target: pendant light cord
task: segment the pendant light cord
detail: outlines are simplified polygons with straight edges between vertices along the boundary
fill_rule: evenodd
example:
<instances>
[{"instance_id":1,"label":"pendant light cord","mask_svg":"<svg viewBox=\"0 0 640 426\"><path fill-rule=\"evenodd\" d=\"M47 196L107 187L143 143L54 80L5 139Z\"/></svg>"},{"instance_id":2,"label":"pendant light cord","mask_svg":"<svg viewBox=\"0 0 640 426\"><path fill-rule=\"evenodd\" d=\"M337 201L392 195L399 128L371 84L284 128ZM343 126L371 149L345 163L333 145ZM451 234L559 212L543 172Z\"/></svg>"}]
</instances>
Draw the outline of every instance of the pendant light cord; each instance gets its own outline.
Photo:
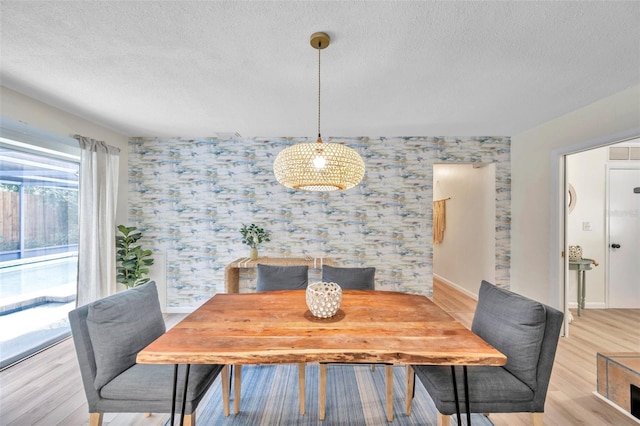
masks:
<instances>
[{"instance_id":1,"label":"pendant light cord","mask_svg":"<svg viewBox=\"0 0 640 426\"><path fill-rule=\"evenodd\" d=\"M321 121L320 108L321 93L320 89L321 85L320 70L320 60L321 46L319 45L317 51L318 49L318 142L322 142L321 138L320 125Z\"/></svg>"}]
</instances>

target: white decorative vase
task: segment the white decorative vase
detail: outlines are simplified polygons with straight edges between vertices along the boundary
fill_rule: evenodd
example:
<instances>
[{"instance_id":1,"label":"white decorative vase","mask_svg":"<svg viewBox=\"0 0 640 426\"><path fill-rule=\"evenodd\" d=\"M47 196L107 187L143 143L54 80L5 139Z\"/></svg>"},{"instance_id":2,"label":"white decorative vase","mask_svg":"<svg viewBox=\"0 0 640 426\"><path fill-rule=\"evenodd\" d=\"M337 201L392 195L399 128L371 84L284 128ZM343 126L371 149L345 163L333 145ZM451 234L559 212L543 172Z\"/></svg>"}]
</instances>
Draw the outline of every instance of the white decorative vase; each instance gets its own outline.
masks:
<instances>
[{"instance_id":1,"label":"white decorative vase","mask_svg":"<svg viewBox=\"0 0 640 426\"><path fill-rule=\"evenodd\" d=\"M581 246L577 245L579 246L570 246L568 247L569 251L569 260L572 261L577 261L582 259L582 250Z\"/></svg>"},{"instance_id":2,"label":"white decorative vase","mask_svg":"<svg viewBox=\"0 0 640 426\"><path fill-rule=\"evenodd\" d=\"M316 282L309 284L306 290L306 302L310 311L315 317L322 318L328 318L334 316L338 311L340 307L342 296L342 292L341 288L338 284L331 282Z\"/></svg>"}]
</instances>

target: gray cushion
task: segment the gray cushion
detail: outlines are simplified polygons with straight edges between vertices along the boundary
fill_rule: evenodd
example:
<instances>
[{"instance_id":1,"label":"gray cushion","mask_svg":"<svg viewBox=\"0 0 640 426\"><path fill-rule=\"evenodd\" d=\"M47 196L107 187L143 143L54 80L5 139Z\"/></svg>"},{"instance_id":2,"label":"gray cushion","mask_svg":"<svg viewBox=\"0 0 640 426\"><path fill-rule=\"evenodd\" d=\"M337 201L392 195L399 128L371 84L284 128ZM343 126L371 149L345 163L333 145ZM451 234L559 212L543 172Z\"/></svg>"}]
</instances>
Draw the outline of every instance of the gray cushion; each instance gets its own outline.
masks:
<instances>
[{"instance_id":1,"label":"gray cushion","mask_svg":"<svg viewBox=\"0 0 640 426\"><path fill-rule=\"evenodd\" d=\"M257 279L256 292L279 290L306 289L308 282L308 266L278 266L259 264L257 266Z\"/></svg>"},{"instance_id":2,"label":"gray cushion","mask_svg":"<svg viewBox=\"0 0 640 426\"><path fill-rule=\"evenodd\" d=\"M509 406L516 402L526 403L533 400L534 392L525 384L502 367L476 366L468 368L469 397L471 405L471 413L486 410L490 412L510 411ZM450 366L414 366L414 371L431 397L438 410L444 414L453 414L455 410L455 401ZM459 399L462 407L464 406L464 389L462 368L456 367L456 378Z\"/></svg>"},{"instance_id":3,"label":"gray cushion","mask_svg":"<svg viewBox=\"0 0 640 426\"><path fill-rule=\"evenodd\" d=\"M507 364L503 367L527 384L530 388L535 389L537 384L537 371L541 345L545 330L546 314L546 307L540 303L482 281L479 294L478 302L471 330L507 356Z\"/></svg>"},{"instance_id":4,"label":"gray cushion","mask_svg":"<svg viewBox=\"0 0 640 426\"><path fill-rule=\"evenodd\" d=\"M365 290L371 290L375 289L375 267L356 268L334 267L326 265L323 265L322 272L322 280L325 282L333 282L339 285L342 289Z\"/></svg>"},{"instance_id":5,"label":"gray cushion","mask_svg":"<svg viewBox=\"0 0 640 426\"><path fill-rule=\"evenodd\" d=\"M108 383L100 391L101 397L114 400L123 399L145 401L172 401L174 365L135 364ZM198 400L203 393L207 390L223 366L217 365L193 364L190 368L187 397L188 401ZM177 392L177 400L182 401L185 367L181 365L179 369ZM170 411L170 405L166 408Z\"/></svg>"},{"instance_id":6,"label":"gray cushion","mask_svg":"<svg viewBox=\"0 0 640 426\"><path fill-rule=\"evenodd\" d=\"M96 373L94 383L95 389L100 389L112 379L135 364L137 353L165 332L165 326L160 306L155 281L140 286L132 288L92 303L88 306L87 327L95 355Z\"/></svg>"}]
</instances>

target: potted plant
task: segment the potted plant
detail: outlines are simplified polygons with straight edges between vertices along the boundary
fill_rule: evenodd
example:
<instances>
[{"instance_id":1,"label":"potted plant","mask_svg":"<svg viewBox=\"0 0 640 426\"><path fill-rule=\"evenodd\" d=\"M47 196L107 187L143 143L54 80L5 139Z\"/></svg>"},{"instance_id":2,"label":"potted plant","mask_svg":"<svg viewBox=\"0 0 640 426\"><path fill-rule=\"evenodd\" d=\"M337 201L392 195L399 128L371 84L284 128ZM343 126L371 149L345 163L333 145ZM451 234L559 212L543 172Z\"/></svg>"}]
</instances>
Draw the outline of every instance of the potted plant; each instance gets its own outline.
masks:
<instances>
[{"instance_id":1,"label":"potted plant","mask_svg":"<svg viewBox=\"0 0 640 426\"><path fill-rule=\"evenodd\" d=\"M261 227L254 224L247 225L243 224L242 228L240 230L242 237L242 243L250 246L250 259L255 261L258 257L258 253L257 248L260 243L270 241L270 234Z\"/></svg>"},{"instance_id":2,"label":"potted plant","mask_svg":"<svg viewBox=\"0 0 640 426\"><path fill-rule=\"evenodd\" d=\"M122 284L129 288L138 286L150 281L150 278L144 276L149 273L149 266L153 265L152 250L144 250L137 242L142 237L142 233L135 227L127 227L121 224L117 228L122 235L116 235L116 253L117 273L116 278L117 282Z\"/></svg>"}]
</instances>

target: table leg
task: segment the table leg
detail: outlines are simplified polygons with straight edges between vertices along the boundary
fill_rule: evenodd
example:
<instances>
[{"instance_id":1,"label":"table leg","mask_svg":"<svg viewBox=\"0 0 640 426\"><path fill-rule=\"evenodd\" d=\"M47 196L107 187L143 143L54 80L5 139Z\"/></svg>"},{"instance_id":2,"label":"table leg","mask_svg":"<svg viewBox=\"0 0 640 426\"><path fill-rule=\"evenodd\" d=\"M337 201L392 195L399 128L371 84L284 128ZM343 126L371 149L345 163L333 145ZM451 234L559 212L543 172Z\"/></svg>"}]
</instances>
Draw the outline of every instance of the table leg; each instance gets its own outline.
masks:
<instances>
[{"instance_id":1,"label":"table leg","mask_svg":"<svg viewBox=\"0 0 640 426\"><path fill-rule=\"evenodd\" d=\"M234 365L235 375L233 379L234 386L233 384L234 392L234 414L238 414L240 410L241 394L241 387L242 369L242 365Z\"/></svg>"},{"instance_id":2,"label":"table leg","mask_svg":"<svg viewBox=\"0 0 640 426\"><path fill-rule=\"evenodd\" d=\"M414 397L415 393L415 374L413 369L411 365L406 365L406 400L405 411L407 416L410 416L412 411L412 401Z\"/></svg>"},{"instance_id":3,"label":"table leg","mask_svg":"<svg viewBox=\"0 0 640 426\"><path fill-rule=\"evenodd\" d=\"M223 415L227 418L229 415L229 399L231 383L230 373L229 373L232 369L232 365L224 365L220 373L221 377L221 387L223 403Z\"/></svg>"},{"instance_id":4,"label":"table leg","mask_svg":"<svg viewBox=\"0 0 640 426\"><path fill-rule=\"evenodd\" d=\"M583 271L578 271L578 280L577 287L578 285L577 294L577 312L578 316L581 316L582 304L582 300L583 296L582 295L583 287L582 285L584 276L583 275Z\"/></svg>"},{"instance_id":5,"label":"table leg","mask_svg":"<svg viewBox=\"0 0 640 426\"><path fill-rule=\"evenodd\" d=\"M319 413L319 419L324 421L325 417L326 392L326 386L327 364L325 363L319 363L319 403L318 407Z\"/></svg>"},{"instance_id":6,"label":"table leg","mask_svg":"<svg viewBox=\"0 0 640 426\"><path fill-rule=\"evenodd\" d=\"M185 381L183 391L183 397L181 415L180 426L183 426L184 424L185 413L187 396L188 384L189 375L190 369L190 364L186 364Z\"/></svg>"},{"instance_id":7,"label":"table leg","mask_svg":"<svg viewBox=\"0 0 640 426\"><path fill-rule=\"evenodd\" d=\"M453 385L454 396L456 408L456 413L458 425L461 425L461 417L460 406L457 387L457 382L456 377L455 366L451 366Z\"/></svg>"},{"instance_id":8,"label":"table leg","mask_svg":"<svg viewBox=\"0 0 640 426\"><path fill-rule=\"evenodd\" d=\"M582 291L581 292L582 296L581 303L581 309L583 310L585 309L586 289L586 272L584 269L582 272L581 270L582 278L581 283L582 287Z\"/></svg>"},{"instance_id":9,"label":"table leg","mask_svg":"<svg viewBox=\"0 0 640 426\"><path fill-rule=\"evenodd\" d=\"M467 425L471 426L471 419L469 394L468 377L467 366L465 365L464 364L463 369L464 386L465 402L466 415L467 421Z\"/></svg>"},{"instance_id":10,"label":"table leg","mask_svg":"<svg viewBox=\"0 0 640 426\"><path fill-rule=\"evenodd\" d=\"M171 418L170 425L173 426L174 424L175 411L175 407L177 388L178 368L179 364L175 364L174 367L173 385L172 396L172 401Z\"/></svg>"},{"instance_id":11,"label":"table leg","mask_svg":"<svg viewBox=\"0 0 640 426\"><path fill-rule=\"evenodd\" d=\"M299 401L299 410L301 415L305 415L305 407L306 377L306 363L298 363L298 379Z\"/></svg>"},{"instance_id":12,"label":"table leg","mask_svg":"<svg viewBox=\"0 0 640 426\"><path fill-rule=\"evenodd\" d=\"M386 391L387 413L387 420L392 423L393 419L393 364L385 365L386 379Z\"/></svg>"}]
</instances>

